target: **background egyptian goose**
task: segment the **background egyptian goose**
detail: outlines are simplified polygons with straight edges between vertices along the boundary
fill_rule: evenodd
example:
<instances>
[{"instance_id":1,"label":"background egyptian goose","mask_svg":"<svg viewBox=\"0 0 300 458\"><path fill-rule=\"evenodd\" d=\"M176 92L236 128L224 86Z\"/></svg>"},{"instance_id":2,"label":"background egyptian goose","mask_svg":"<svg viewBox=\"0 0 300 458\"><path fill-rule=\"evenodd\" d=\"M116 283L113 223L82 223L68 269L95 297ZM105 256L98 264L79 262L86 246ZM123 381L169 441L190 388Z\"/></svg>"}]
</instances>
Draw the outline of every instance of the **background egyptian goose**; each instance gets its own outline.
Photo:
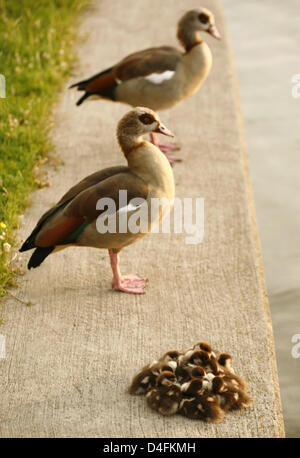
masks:
<instances>
[{"instance_id":1,"label":"background egyptian goose","mask_svg":"<svg viewBox=\"0 0 300 458\"><path fill-rule=\"evenodd\" d=\"M128 162L128 167L120 166L103 169L85 178L68 191L59 202L41 217L32 233L21 247L20 251L26 251L36 248L29 261L28 268L39 266L49 254L70 246L85 246L108 249L113 273L113 288L122 292L142 294L147 281L135 275L122 276L119 269L119 259L118 254L122 248L136 241L151 231L153 225L158 223L166 212L170 210L174 197L174 182L172 170L168 161L158 148L143 139L143 135L153 132L159 132L165 135L172 136L171 132L161 123L156 113L148 108L137 107L125 115L118 124L117 135L120 146ZM131 231L127 219L125 229L119 230L119 224L114 232L100 233L97 229L97 218L104 212L95 208L100 198L110 198L115 204L116 214L125 213L128 217L136 212L138 207L129 202L135 198L143 198L149 212L151 198L164 198L165 202L170 202L170 206L163 209L156 215L150 214L146 232L137 232ZM127 201L121 202L119 190L127 191Z\"/></svg>"},{"instance_id":2,"label":"background egyptian goose","mask_svg":"<svg viewBox=\"0 0 300 458\"><path fill-rule=\"evenodd\" d=\"M134 106L142 105L157 111L170 108L177 104L197 91L206 78L210 71L212 63L212 57L210 49L200 36L200 32L207 32L219 40L220 35L216 27L213 14L205 8L199 8L187 12L180 20L178 24L177 36L185 51L183 52L175 48L166 46L151 48L131 54L115 65L97 74L86 80L73 84L71 88L76 87L80 91L85 91L84 95L78 100L77 105L81 104L87 99L102 98L125 103ZM163 151L164 151L171 162L177 160L166 151L179 149L177 145L163 145L158 142L155 133L151 133L151 141Z\"/></svg>"}]
</instances>

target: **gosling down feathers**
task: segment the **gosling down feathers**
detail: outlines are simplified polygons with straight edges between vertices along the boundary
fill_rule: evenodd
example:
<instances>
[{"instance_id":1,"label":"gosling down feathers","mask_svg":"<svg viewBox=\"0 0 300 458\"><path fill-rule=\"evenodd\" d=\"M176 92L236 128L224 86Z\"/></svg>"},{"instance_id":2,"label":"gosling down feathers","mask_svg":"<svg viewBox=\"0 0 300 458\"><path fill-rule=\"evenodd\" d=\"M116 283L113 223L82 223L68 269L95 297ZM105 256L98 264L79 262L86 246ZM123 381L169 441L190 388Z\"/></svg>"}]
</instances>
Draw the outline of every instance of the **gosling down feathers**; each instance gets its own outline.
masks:
<instances>
[{"instance_id":1,"label":"gosling down feathers","mask_svg":"<svg viewBox=\"0 0 300 458\"><path fill-rule=\"evenodd\" d=\"M160 358L145 366L135 375L129 388L130 394L144 394L149 407L163 415L172 415L177 413L191 419L217 423L221 421L229 410L246 408L251 405L251 400L246 383L234 373L231 363L232 359L230 355L214 351L207 342L198 342L184 353L173 350L166 353Z\"/></svg>"},{"instance_id":2,"label":"gosling down feathers","mask_svg":"<svg viewBox=\"0 0 300 458\"><path fill-rule=\"evenodd\" d=\"M129 293L142 294L147 280L133 274L125 276L121 275L119 267L119 252L126 246L133 243L150 232L154 225L158 224L172 206L174 195L174 182L172 170L168 161L157 147L143 139L143 135L155 132L170 136L174 135L161 123L157 114L153 111L147 108L136 107L125 115L118 124L117 133L119 144L128 162L128 166L119 166L107 168L94 173L82 180L74 186L49 210L41 217L31 234L23 244L20 251L35 249L28 263L28 268L37 267L52 253L71 246L83 246L108 249L113 273L112 287L116 290ZM116 218L117 224L110 230L99 230L98 219L105 216L104 205L99 207L99 199L108 199L113 203L114 212L108 216ZM147 207L146 229L138 231L130 226L130 217L135 215L143 203ZM161 211L148 215L151 208L151 198L161 199L163 203L170 202ZM120 218L126 214L125 227L120 225ZM126 193L127 199L119 197L121 191Z\"/></svg>"},{"instance_id":3,"label":"gosling down feathers","mask_svg":"<svg viewBox=\"0 0 300 458\"><path fill-rule=\"evenodd\" d=\"M200 36L200 32L206 32L218 39L222 38L216 28L213 14L205 8L199 8L186 12L178 23L177 32L177 37L184 48L184 52L173 47L165 46L150 48L130 54L115 65L87 79L69 86L85 93L76 103L80 106L85 100L99 98L125 103L133 106L145 106L157 111L170 108L182 101L196 92L209 74L212 63L212 57L210 49ZM175 144L164 145L159 143L154 132L151 132L151 141L164 151L171 162L175 161L174 157L166 152L179 149Z\"/></svg>"}]
</instances>

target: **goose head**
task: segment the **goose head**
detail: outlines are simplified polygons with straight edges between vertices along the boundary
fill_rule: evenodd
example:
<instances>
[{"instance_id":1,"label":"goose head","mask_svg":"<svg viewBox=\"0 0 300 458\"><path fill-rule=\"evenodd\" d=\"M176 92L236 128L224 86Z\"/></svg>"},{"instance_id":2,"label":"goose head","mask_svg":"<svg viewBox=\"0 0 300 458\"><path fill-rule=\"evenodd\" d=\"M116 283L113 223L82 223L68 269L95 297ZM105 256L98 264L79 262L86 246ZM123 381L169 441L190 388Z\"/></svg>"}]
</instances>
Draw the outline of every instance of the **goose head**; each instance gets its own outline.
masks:
<instances>
[{"instance_id":1,"label":"goose head","mask_svg":"<svg viewBox=\"0 0 300 458\"><path fill-rule=\"evenodd\" d=\"M126 113L120 121L117 130L117 137L122 150L126 157L130 151L134 149L143 141L142 137L147 134L155 133L159 133L167 136L174 137L173 133L161 122L157 113L150 109L145 107L135 107L135 108Z\"/></svg>"},{"instance_id":2,"label":"goose head","mask_svg":"<svg viewBox=\"0 0 300 458\"><path fill-rule=\"evenodd\" d=\"M151 133L155 132L160 133L164 135L172 137L174 136L171 131L166 128L160 120L158 114L152 110L148 108L144 107L136 107L123 116L118 125L118 135L126 135L129 137L139 137Z\"/></svg>"},{"instance_id":3,"label":"goose head","mask_svg":"<svg viewBox=\"0 0 300 458\"><path fill-rule=\"evenodd\" d=\"M202 42L198 36L200 32L207 32L212 36L217 39L221 39L221 36L217 29L215 25L215 21L214 16L208 9L202 7L200 8L194 9L187 12L183 15L178 24L178 35L177 33L179 39L185 47L190 47L196 43Z\"/></svg>"}]
</instances>

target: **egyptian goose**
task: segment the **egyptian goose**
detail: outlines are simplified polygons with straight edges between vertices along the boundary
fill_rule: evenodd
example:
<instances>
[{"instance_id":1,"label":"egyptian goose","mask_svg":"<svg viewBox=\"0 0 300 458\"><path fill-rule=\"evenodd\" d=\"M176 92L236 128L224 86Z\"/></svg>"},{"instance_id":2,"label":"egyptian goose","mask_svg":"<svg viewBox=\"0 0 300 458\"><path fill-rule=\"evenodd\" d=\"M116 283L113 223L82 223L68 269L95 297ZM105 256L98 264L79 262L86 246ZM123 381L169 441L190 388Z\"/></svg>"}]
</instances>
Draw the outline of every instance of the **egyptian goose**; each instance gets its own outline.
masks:
<instances>
[{"instance_id":1,"label":"egyptian goose","mask_svg":"<svg viewBox=\"0 0 300 458\"><path fill-rule=\"evenodd\" d=\"M184 48L184 52L173 47L165 46L146 49L129 55L115 65L87 79L71 85L70 88L76 87L80 91L84 91L83 95L77 102L78 106L88 99L101 98L126 103L132 106L146 106L156 111L170 108L177 104L197 91L206 78L210 71L212 63L212 57L210 49L200 36L200 32L207 32L215 38L220 39L220 35L216 27L213 14L205 8L197 8L184 14L178 24L177 37ZM165 145L158 142L154 131L151 135L151 141L163 151L172 163L176 160L168 151L179 149L177 145Z\"/></svg>"},{"instance_id":2,"label":"egyptian goose","mask_svg":"<svg viewBox=\"0 0 300 458\"><path fill-rule=\"evenodd\" d=\"M170 210L174 197L174 180L171 166L165 156L157 147L143 139L143 135L155 132L170 136L174 136L160 121L158 115L153 111L147 108L137 107L126 114L119 122L117 130L117 137L121 148L128 162L128 166L119 166L103 169L85 178L69 190L54 207L49 210L41 217L32 233L21 247L20 252L36 248L28 263L28 268L38 267L49 254L70 246L85 246L108 249L113 273L112 287L116 290L129 293L142 294L147 281L135 275L122 276L119 269L119 253L121 249L149 233L154 225L159 223L163 216ZM132 203L134 198L142 198L146 206L146 211L150 211L149 224L144 232L131 230L127 220L125 229L119 230L119 224L116 231L99 232L97 222L99 216L104 212L98 209L97 202L102 198L110 198L115 207L115 217L125 213L129 219L140 207ZM157 212L151 212L151 198L161 198L164 203L171 203ZM128 201L122 202L119 191L127 192Z\"/></svg>"}]
</instances>

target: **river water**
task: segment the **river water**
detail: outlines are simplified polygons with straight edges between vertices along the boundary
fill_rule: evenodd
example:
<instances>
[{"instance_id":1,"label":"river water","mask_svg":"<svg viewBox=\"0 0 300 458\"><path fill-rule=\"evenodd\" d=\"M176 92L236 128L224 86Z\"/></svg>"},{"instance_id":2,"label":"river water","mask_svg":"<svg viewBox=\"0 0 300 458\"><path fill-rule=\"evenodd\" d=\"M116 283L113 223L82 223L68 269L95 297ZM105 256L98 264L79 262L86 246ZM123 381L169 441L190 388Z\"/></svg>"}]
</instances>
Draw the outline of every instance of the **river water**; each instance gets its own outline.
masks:
<instances>
[{"instance_id":1,"label":"river water","mask_svg":"<svg viewBox=\"0 0 300 458\"><path fill-rule=\"evenodd\" d=\"M274 331L282 403L287 437L300 437L300 358L295 358L299 353L293 351L292 337L300 333L300 140L300 98L295 98L297 91L292 79L299 75L300 82L300 2L296 0L284 2L277 0L223 0L224 11L234 53L238 76L240 97L248 150L251 179L253 188L267 285Z\"/></svg>"}]
</instances>

